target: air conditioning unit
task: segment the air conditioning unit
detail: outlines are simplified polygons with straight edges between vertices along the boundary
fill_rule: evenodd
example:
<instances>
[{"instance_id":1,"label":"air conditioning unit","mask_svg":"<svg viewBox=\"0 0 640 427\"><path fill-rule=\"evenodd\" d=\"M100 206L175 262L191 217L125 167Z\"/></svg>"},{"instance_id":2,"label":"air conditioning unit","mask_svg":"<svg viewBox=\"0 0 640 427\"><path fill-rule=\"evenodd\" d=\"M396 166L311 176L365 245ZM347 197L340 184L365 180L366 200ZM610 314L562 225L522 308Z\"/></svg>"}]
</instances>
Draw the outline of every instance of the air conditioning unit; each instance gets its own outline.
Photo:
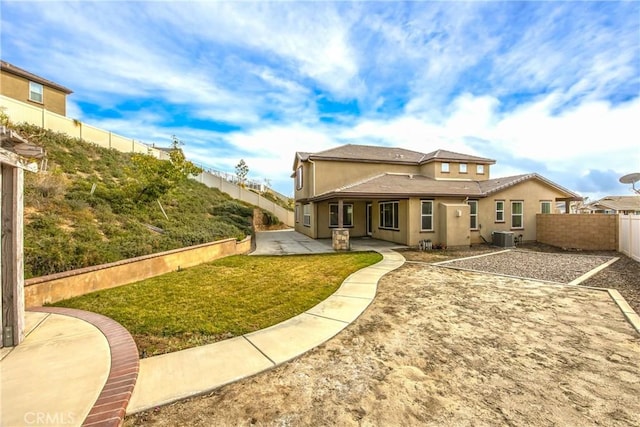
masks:
<instances>
[{"instance_id":1,"label":"air conditioning unit","mask_svg":"<svg viewBox=\"0 0 640 427\"><path fill-rule=\"evenodd\" d=\"M514 233L507 231L494 231L492 234L492 244L499 247L510 248L515 247L514 240Z\"/></svg>"}]
</instances>

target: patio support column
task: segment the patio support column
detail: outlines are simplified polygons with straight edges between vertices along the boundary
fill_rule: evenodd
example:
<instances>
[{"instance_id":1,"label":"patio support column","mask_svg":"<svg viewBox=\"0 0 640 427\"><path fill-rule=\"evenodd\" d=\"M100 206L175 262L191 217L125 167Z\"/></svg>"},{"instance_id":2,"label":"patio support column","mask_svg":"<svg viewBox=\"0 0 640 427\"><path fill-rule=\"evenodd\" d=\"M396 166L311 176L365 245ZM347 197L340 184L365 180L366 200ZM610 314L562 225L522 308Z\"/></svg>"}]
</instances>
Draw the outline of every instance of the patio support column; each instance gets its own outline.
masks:
<instances>
[{"instance_id":1,"label":"patio support column","mask_svg":"<svg viewBox=\"0 0 640 427\"><path fill-rule=\"evenodd\" d=\"M338 199L338 228L332 229L332 246L334 250L339 251L346 251L350 250L349 231L348 229L344 228L343 212L344 208L344 204L342 199Z\"/></svg>"}]
</instances>

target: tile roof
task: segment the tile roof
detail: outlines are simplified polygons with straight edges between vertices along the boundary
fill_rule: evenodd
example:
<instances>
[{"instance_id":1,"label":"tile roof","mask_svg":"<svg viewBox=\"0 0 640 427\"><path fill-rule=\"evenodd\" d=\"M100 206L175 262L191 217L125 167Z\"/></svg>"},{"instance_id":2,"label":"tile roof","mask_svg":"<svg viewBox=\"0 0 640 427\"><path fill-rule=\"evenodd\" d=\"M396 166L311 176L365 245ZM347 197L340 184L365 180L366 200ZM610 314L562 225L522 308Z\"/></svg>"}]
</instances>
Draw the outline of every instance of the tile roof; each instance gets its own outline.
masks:
<instances>
[{"instance_id":1,"label":"tile roof","mask_svg":"<svg viewBox=\"0 0 640 427\"><path fill-rule=\"evenodd\" d=\"M315 153L298 152L296 158L305 161L309 159L314 160L359 161L360 162L421 164L437 160L462 161L467 161L486 164L494 164L495 160L453 152L445 150L438 150L428 153L423 153L396 147L388 147L372 146L352 144L347 144L338 147Z\"/></svg>"},{"instance_id":2,"label":"tile roof","mask_svg":"<svg viewBox=\"0 0 640 427\"><path fill-rule=\"evenodd\" d=\"M640 211L640 196L608 196L601 199L588 204L587 207L592 208L592 209L600 206L618 211Z\"/></svg>"},{"instance_id":3,"label":"tile roof","mask_svg":"<svg viewBox=\"0 0 640 427\"><path fill-rule=\"evenodd\" d=\"M329 191L312 198L316 201L325 200L336 197L424 197L443 196L484 197L530 179L537 179L561 191L573 196L578 195L535 173L495 179L484 181L460 180L448 180L436 179L420 175L393 173L385 173L362 181Z\"/></svg>"},{"instance_id":4,"label":"tile roof","mask_svg":"<svg viewBox=\"0 0 640 427\"><path fill-rule=\"evenodd\" d=\"M73 91L63 86L32 73L21 68L11 64L5 61L0 60L0 70L4 72L8 72L18 76L23 77L31 81L39 83L45 86L51 87L61 91L68 95L69 94L73 93Z\"/></svg>"}]
</instances>

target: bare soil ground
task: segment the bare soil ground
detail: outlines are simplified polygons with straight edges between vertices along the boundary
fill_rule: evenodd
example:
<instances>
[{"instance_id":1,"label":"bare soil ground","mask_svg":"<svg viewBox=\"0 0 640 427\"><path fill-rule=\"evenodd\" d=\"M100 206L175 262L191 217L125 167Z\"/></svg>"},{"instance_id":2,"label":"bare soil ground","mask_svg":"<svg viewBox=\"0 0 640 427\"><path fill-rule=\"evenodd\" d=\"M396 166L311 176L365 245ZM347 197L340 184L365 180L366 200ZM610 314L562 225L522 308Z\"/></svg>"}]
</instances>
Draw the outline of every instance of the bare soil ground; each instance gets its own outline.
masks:
<instances>
[{"instance_id":1,"label":"bare soil ground","mask_svg":"<svg viewBox=\"0 0 640 427\"><path fill-rule=\"evenodd\" d=\"M380 280L377 298L361 317L332 340L293 361L262 374L227 386L208 394L128 417L124 425L175 426L245 425L272 426L325 425L435 425L439 426L502 425L640 426L640 367L640 338L605 292L577 287L570 287L508 277L454 270L417 263L409 263ZM637 296L639 276L636 264L619 261L591 279L593 286L613 287L613 283ZM433 262L495 249L480 247L465 252L404 252L405 257L416 261Z\"/></svg>"}]
</instances>

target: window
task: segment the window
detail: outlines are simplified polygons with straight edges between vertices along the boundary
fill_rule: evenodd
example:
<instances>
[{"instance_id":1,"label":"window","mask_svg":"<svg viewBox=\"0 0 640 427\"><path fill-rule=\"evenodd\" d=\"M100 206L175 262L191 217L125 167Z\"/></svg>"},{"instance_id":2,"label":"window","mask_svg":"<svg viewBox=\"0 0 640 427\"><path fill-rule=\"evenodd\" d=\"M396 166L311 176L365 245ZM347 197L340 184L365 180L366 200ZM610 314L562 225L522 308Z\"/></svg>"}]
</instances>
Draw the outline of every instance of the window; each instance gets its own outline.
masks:
<instances>
[{"instance_id":1,"label":"window","mask_svg":"<svg viewBox=\"0 0 640 427\"><path fill-rule=\"evenodd\" d=\"M540 204L540 212L544 214L551 214L552 212L552 205L551 201L541 201Z\"/></svg>"},{"instance_id":2,"label":"window","mask_svg":"<svg viewBox=\"0 0 640 427\"><path fill-rule=\"evenodd\" d=\"M421 201L421 231L433 231L433 201Z\"/></svg>"},{"instance_id":3,"label":"window","mask_svg":"<svg viewBox=\"0 0 640 427\"><path fill-rule=\"evenodd\" d=\"M467 173L467 164L465 163L460 163L459 166L459 172L462 173Z\"/></svg>"},{"instance_id":4,"label":"window","mask_svg":"<svg viewBox=\"0 0 640 427\"><path fill-rule=\"evenodd\" d=\"M343 204L343 227L353 227L353 204ZM330 227L339 227L339 219L338 215L339 203L329 203L330 213Z\"/></svg>"},{"instance_id":5,"label":"window","mask_svg":"<svg viewBox=\"0 0 640 427\"><path fill-rule=\"evenodd\" d=\"M505 221L504 214L504 201L502 200L499 200L495 201L495 222L503 222Z\"/></svg>"},{"instance_id":6,"label":"window","mask_svg":"<svg viewBox=\"0 0 640 427\"><path fill-rule=\"evenodd\" d=\"M303 188L303 168L304 167L300 166L297 168L296 175L296 189L299 190Z\"/></svg>"},{"instance_id":7,"label":"window","mask_svg":"<svg viewBox=\"0 0 640 427\"><path fill-rule=\"evenodd\" d=\"M449 163L441 163L441 172L444 173L448 173L449 171Z\"/></svg>"},{"instance_id":8,"label":"window","mask_svg":"<svg viewBox=\"0 0 640 427\"><path fill-rule=\"evenodd\" d=\"M476 167L476 170L477 174L484 174L484 165L480 164L479 163Z\"/></svg>"},{"instance_id":9,"label":"window","mask_svg":"<svg viewBox=\"0 0 640 427\"><path fill-rule=\"evenodd\" d=\"M519 229L523 228L523 201L511 201L511 228Z\"/></svg>"},{"instance_id":10,"label":"window","mask_svg":"<svg viewBox=\"0 0 640 427\"><path fill-rule=\"evenodd\" d=\"M300 222L300 206L301 205L297 204L295 206L295 222L298 223Z\"/></svg>"},{"instance_id":11,"label":"window","mask_svg":"<svg viewBox=\"0 0 640 427\"><path fill-rule=\"evenodd\" d=\"M29 100L34 102L43 103L43 85L39 84L40 83L29 82Z\"/></svg>"},{"instance_id":12,"label":"window","mask_svg":"<svg viewBox=\"0 0 640 427\"><path fill-rule=\"evenodd\" d=\"M379 204L380 210L379 227L385 229L399 229L399 205L397 201L391 202L383 202Z\"/></svg>"},{"instance_id":13,"label":"window","mask_svg":"<svg viewBox=\"0 0 640 427\"><path fill-rule=\"evenodd\" d=\"M303 205L303 225L306 226L310 226L311 220L311 215L310 210L311 206L310 204L307 204Z\"/></svg>"},{"instance_id":14,"label":"window","mask_svg":"<svg viewBox=\"0 0 640 427\"><path fill-rule=\"evenodd\" d=\"M470 208L470 229L475 230L479 229L478 228L478 219L477 221L478 213L478 201L476 200L470 200L469 199L468 204Z\"/></svg>"}]
</instances>

